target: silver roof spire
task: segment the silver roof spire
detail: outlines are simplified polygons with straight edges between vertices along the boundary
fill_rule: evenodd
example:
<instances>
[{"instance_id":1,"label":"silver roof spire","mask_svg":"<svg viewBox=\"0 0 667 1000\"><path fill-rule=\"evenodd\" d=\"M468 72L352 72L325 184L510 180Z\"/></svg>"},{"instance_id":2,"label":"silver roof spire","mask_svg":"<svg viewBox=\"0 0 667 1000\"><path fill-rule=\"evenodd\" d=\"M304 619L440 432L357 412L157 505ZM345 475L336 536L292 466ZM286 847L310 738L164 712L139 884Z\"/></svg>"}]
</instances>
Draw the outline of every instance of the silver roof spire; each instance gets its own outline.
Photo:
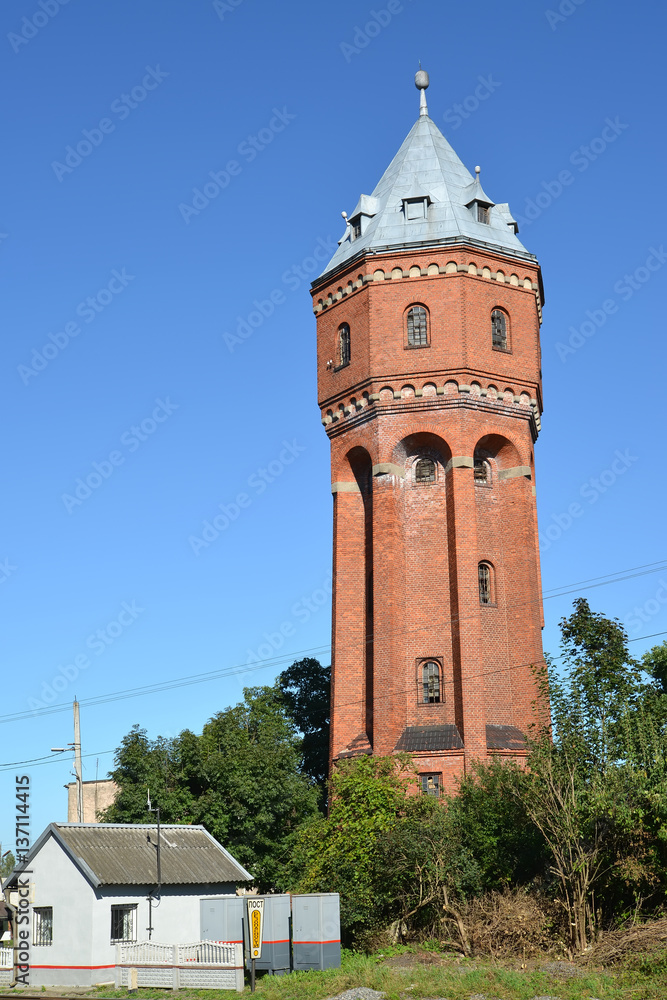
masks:
<instances>
[{"instance_id":1,"label":"silver roof spire","mask_svg":"<svg viewBox=\"0 0 667 1000\"><path fill-rule=\"evenodd\" d=\"M415 85L420 91L420 117L428 117L428 111L425 92L429 85L429 77L428 73L420 68L415 77Z\"/></svg>"},{"instance_id":2,"label":"silver roof spire","mask_svg":"<svg viewBox=\"0 0 667 1000\"><path fill-rule=\"evenodd\" d=\"M377 253L435 246L463 241L518 256L534 259L517 237L518 227L507 206L494 203L482 189L478 171L473 175L463 163L428 113L425 94L429 81L427 72L420 69L415 77L415 84L420 91L420 114L403 143L370 195L362 194L354 210L345 221L346 226L336 251L324 269L320 278L365 253ZM422 203L423 211L410 211L416 200ZM489 212L478 213L478 203Z\"/></svg>"}]
</instances>

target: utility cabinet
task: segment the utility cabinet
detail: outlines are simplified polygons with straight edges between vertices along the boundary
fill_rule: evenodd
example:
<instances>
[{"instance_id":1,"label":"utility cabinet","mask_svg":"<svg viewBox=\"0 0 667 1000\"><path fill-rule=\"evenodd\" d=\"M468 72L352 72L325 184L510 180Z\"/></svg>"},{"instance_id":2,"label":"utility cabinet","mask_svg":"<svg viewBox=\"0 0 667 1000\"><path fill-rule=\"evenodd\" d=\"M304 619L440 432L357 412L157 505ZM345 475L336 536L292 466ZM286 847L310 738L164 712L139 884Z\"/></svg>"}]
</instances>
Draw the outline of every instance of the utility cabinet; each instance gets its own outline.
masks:
<instances>
[{"instance_id":1,"label":"utility cabinet","mask_svg":"<svg viewBox=\"0 0 667 1000\"><path fill-rule=\"evenodd\" d=\"M340 967L341 958L340 937L340 914L339 895L335 893L292 895L293 970L297 971L313 969L318 970Z\"/></svg>"},{"instance_id":2,"label":"utility cabinet","mask_svg":"<svg viewBox=\"0 0 667 1000\"><path fill-rule=\"evenodd\" d=\"M286 894L264 895L264 927L262 951L262 957L256 961L256 969L276 974L282 974L291 971L290 952L290 923L291 915L290 896ZM245 920L246 914L245 897L229 895L202 899L200 903L200 931L202 940L222 941L242 944L247 946L247 934L245 930Z\"/></svg>"},{"instance_id":3,"label":"utility cabinet","mask_svg":"<svg viewBox=\"0 0 667 1000\"><path fill-rule=\"evenodd\" d=\"M290 896L286 894L272 894L264 896L264 927L262 951L261 958L256 960L256 969L268 971L273 974L281 975L291 971L290 952L290 921L291 915Z\"/></svg>"},{"instance_id":4,"label":"utility cabinet","mask_svg":"<svg viewBox=\"0 0 667 1000\"><path fill-rule=\"evenodd\" d=\"M226 895L218 897L209 897L200 901L200 939L218 942L244 943L243 931L244 905L244 898L234 895Z\"/></svg>"}]
</instances>

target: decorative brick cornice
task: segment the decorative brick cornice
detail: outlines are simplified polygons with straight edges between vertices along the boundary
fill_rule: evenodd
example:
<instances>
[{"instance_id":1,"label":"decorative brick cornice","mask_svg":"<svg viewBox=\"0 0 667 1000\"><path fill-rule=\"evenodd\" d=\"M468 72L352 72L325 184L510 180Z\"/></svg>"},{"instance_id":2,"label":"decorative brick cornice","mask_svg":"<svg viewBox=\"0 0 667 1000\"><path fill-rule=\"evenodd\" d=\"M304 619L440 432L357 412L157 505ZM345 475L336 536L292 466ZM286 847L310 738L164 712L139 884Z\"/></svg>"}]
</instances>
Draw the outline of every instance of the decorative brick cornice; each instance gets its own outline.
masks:
<instances>
[{"instance_id":1,"label":"decorative brick cornice","mask_svg":"<svg viewBox=\"0 0 667 1000\"><path fill-rule=\"evenodd\" d=\"M501 391L491 382L485 387L477 383L463 384L450 377L444 384L439 385L431 379L416 385L393 386L385 382L380 392L363 392L359 397L353 396L339 403L335 409L331 407L322 412L322 422L329 436L335 436L352 425L364 423L384 413L418 412L463 406L530 420L533 440L537 439L541 426L540 413L537 400L524 391L517 393L511 388Z\"/></svg>"},{"instance_id":2,"label":"decorative brick cornice","mask_svg":"<svg viewBox=\"0 0 667 1000\"><path fill-rule=\"evenodd\" d=\"M450 259L444 266L434 263L424 267L416 263L407 268L394 267L388 271L379 266L372 271L359 276L336 289L327 292L314 303L313 314L318 315L342 299L356 292L369 283L402 280L423 277L431 278L437 275L448 277L465 275L467 277L492 281L511 286L534 295L540 323L542 323L542 298L540 286L530 275L521 276L516 272L524 269L512 270L508 273L501 268L494 270L487 266L479 267L475 263L465 264ZM508 266L516 266L516 262L508 262Z\"/></svg>"}]
</instances>

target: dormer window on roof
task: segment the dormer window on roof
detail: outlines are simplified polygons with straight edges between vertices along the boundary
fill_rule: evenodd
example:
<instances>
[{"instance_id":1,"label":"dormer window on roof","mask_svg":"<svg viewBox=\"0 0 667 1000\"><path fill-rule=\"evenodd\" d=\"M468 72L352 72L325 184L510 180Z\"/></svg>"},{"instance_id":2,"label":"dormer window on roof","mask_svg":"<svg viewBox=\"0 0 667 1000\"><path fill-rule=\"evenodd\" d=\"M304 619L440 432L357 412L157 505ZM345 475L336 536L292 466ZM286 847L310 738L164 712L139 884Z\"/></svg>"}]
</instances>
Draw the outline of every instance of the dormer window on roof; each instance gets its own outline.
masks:
<instances>
[{"instance_id":1,"label":"dormer window on roof","mask_svg":"<svg viewBox=\"0 0 667 1000\"><path fill-rule=\"evenodd\" d=\"M489 206L483 204L479 202L476 202L477 212L477 221L484 224L489 224Z\"/></svg>"},{"instance_id":2,"label":"dormer window on roof","mask_svg":"<svg viewBox=\"0 0 667 1000\"><path fill-rule=\"evenodd\" d=\"M427 218L428 206L431 200L427 194L423 196L413 197L403 199L403 210L406 221L418 220Z\"/></svg>"},{"instance_id":3,"label":"dormer window on roof","mask_svg":"<svg viewBox=\"0 0 667 1000\"><path fill-rule=\"evenodd\" d=\"M352 241L361 237L366 231L370 222L377 213L379 209L379 203L377 198L362 194L352 214L349 219L350 231L350 238Z\"/></svg>"}]
</instances>

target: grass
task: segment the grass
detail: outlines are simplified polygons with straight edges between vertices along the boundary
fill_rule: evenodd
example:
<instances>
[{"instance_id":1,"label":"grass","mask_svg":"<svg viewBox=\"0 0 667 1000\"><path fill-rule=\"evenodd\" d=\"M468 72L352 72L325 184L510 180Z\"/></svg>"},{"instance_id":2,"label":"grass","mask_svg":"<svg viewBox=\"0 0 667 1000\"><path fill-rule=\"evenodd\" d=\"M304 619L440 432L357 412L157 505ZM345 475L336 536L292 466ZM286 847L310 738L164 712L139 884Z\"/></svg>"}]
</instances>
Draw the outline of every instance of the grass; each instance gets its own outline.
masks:
<instances>
[{"instance_id":1,"label":"grass","mask_svg":"<svg viewBox=\"0 0 667 1000\"><path fill-rule=\"evenodd\" d=\"M405 968L385 964L386 952L381 956L367 956L344 951L341 968L318 972L301 972L281 977L263 976L257 980L256 1000L324 1000L356 986L364 986L384 992L388 1000L422 1000L445 997L449 1000L470 1000L471 996L482 994L491 1000L531 1000L535 997L557 997L561 1000L662 1000L667 996L667 953L637 960L632 968L600 971L583 970L581 975L574 977L555 976L539 969L510 969L483 959L463 960L443 958L443 964L427 966L415 965ZM228 1000L233 994L227 991L183 990L178 994L181 999ZM164 1000L167 990L141 989L134 996L140 1000ZM98 998L127 998L127 990L111 990L101 988L92 995ZM409 949L392 949L393 953L408 953Z\"/></svg>"}]
</instances>

